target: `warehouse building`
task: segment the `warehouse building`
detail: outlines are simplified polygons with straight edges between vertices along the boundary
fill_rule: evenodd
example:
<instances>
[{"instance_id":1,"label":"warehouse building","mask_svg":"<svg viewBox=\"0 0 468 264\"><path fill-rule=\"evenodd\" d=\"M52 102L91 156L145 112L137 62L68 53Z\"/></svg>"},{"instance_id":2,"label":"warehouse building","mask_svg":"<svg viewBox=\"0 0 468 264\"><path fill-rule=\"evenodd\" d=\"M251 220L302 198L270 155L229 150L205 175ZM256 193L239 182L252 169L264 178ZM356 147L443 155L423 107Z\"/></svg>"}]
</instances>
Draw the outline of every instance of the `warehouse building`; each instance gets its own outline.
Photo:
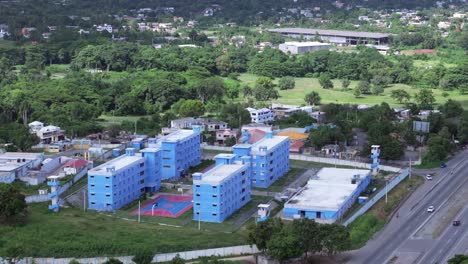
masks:
<instances>
[{"instance_id":1,"label":"warehouse building","mask_svg":"<svg viewBox=\"0 0 468 264\"><path fill-rule=\"evenodd\" d=\"M305 28L279 28L267 30L270 32L273 33L278 33L286 37L294 38L313 39L319 38L322 41L335 44L342 45L372 44L377 45L385 44L389 42L390 34L373 32L363 32L355 31L335 30L313 29Z\"/></svg>"},{"instance_id":2,"label":"warehouse building","mask_svg":"<svg viewBox=\"0 0 468 264\"><path fill-rule=\"evenodd\" d=\"M205 173L197 173L193 174L193 219L199 221L220 223L251 200L250 194L251 184L250 180L251 169L248 156L240 161L236 161L234 154L220 154L215 157L216 162L216 166Z\"/></svg>"},{"instance_id":3,"label":"warehouse building","mask_svg":"<svg viewBox=\"0 0 468 264\"><path fill-rule=\"evenodd\" d=\"M309 180L307 184L290 199L286 203L283 210L283 217L296 219L303 218L313 219L319 222L328 223L334 222L342 217L345 213L354 203L360 194L366 189L370 182L371 178L371 171L367 170L330 168L323 168L314 176Z\"/></svg>"},{"instance_id":4,"label":"warehouse building","mask_svg":"<svg viewBox=\"0 0 468 264\"><path fill-rule=\"evenodd\" d=\"M286 42L279 45L279 50L287 54L292 54L299 55L308 53L320 50L329 50L331 47L331 45L327 43L315 42Z\"/></svg>"}]
</instances>

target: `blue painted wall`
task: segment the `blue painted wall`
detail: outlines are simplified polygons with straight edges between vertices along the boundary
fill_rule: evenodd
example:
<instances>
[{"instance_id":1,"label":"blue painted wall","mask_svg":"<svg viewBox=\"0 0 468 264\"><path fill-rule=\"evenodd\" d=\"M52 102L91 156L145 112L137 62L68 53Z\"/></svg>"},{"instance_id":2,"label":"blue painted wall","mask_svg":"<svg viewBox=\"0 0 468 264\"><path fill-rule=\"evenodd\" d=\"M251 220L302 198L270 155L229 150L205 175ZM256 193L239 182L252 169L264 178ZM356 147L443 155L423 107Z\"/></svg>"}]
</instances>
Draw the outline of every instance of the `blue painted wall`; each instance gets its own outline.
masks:
<instances>
[{"instance_id":1,"label":"blue painted wall","mask_svg":"<svg viewBox=\"0 0 468 264\"><path fill-rule=\"evenodd\" d=\"M203 182L203 174L199 173L193 175L194 182L193 189L193 219L197 221L210 222L214 222L219 223L223 221L251 200L250 192L251 190L250 167L247 163L243 168L243 169L231 174L223 181L219 184L215 185ZM220 164L219 166L230 166L228 165ZM201 182L196 183L197 180L201 180Z\"/></svg>"}]
</instances>

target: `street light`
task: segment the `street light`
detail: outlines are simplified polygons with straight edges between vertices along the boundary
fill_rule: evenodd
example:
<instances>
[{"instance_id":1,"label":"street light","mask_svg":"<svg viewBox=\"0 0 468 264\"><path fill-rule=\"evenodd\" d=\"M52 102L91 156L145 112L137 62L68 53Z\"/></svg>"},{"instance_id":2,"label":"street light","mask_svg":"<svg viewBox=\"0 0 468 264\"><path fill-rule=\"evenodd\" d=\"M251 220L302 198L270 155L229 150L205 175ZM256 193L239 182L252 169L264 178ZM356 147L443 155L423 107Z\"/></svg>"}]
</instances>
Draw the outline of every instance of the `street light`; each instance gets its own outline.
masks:
<instances>
[{"instance_id":1,"label":"street light","mask_svg":"<svg viewBox=\"0 0 468 264\"><path fill-rule=\"evenodd\" d=\"M199 210L198 213L198 230L201 230L201 214Z\"/></svg>"}]
</instances>

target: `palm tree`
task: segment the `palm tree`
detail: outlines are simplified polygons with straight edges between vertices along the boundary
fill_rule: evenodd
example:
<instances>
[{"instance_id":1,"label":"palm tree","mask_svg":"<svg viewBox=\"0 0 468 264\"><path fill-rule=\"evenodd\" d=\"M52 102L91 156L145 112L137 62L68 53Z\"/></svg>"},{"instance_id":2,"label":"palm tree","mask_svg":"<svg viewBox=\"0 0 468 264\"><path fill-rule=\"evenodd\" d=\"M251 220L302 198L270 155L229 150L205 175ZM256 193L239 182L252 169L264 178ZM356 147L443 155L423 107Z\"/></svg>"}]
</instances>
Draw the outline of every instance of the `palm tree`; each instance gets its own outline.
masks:
<instances>
[{"instance_id":1,"label":"palm tree","mask_svg":"<svg viewBox=\"0 0 468 264\"><path fill-rule=\"evenodd\" d=\"M307 94L306 95L304 99L306 103L310 104L308 105L313 105L320 104L321 98L319 94L317 92L313 91Z\"/></svg>"}]
</instances>

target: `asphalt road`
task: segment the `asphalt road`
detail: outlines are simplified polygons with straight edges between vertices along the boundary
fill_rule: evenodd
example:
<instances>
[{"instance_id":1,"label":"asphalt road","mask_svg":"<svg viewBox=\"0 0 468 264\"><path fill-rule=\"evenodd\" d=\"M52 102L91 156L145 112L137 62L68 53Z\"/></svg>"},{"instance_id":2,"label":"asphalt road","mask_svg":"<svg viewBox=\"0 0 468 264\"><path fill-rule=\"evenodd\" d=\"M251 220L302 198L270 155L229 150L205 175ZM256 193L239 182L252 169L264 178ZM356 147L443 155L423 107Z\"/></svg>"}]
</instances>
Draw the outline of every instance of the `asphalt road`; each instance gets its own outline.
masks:
<instances>
[{"instance_id":1,"label":"asphalt road","mask_svg":"<svg viewBox=\"0 0 468 264\"><path fill-rule=\"evenodd\" d=\"M366 246L350 255L349 263L386 263L391 260L394 261L395 251L409 240L415 232L423 226L430 218L432 214L427 212L427 208L432 205L438 210L449 200L451 196L468 183L468 158L467 160L468 152L465 151L455 156L452 160L447 163L448 167L443 169L436 170L438 176L432 181L428 181L415 192L398 210L398 212L380 233L376 235L375 239L368 242ZM405 261L401 260L397 262L404 263L413 263L421 259L421 252L426 252L428 248L423 247L417 250L416 256L412 256ZM442 251L437 257L446 259L445 254L449 254L449 251ZM459 230L465 230L468 226L463 224ZM451 243L457 243L454 238ZM456 236L462 236L457 233ZM423 263L431 263L429 262L420 262ZM443 243L442 238L440 243ZM396 215L399 215L398 219ZM423 243L418 244L423 245Z\"/></svg>"},{"instance_id":2,"label":"asphalt road","mask_svg":"<svg viewBox=\"0 0 468 264\"><path fill-rule=\"evenodd\" d=\"M462 224L459 226L449 226L446 230L444 234L438 239L436 245L432 246L418 263L430 263L434 264L439 263L444 263L455 254L451 254L452 249L455 249L463 245L463 239L468 233L468 227L466 219L468 219L468 206L455 218L462 221Z\"/></svg>"}]
</instances>

